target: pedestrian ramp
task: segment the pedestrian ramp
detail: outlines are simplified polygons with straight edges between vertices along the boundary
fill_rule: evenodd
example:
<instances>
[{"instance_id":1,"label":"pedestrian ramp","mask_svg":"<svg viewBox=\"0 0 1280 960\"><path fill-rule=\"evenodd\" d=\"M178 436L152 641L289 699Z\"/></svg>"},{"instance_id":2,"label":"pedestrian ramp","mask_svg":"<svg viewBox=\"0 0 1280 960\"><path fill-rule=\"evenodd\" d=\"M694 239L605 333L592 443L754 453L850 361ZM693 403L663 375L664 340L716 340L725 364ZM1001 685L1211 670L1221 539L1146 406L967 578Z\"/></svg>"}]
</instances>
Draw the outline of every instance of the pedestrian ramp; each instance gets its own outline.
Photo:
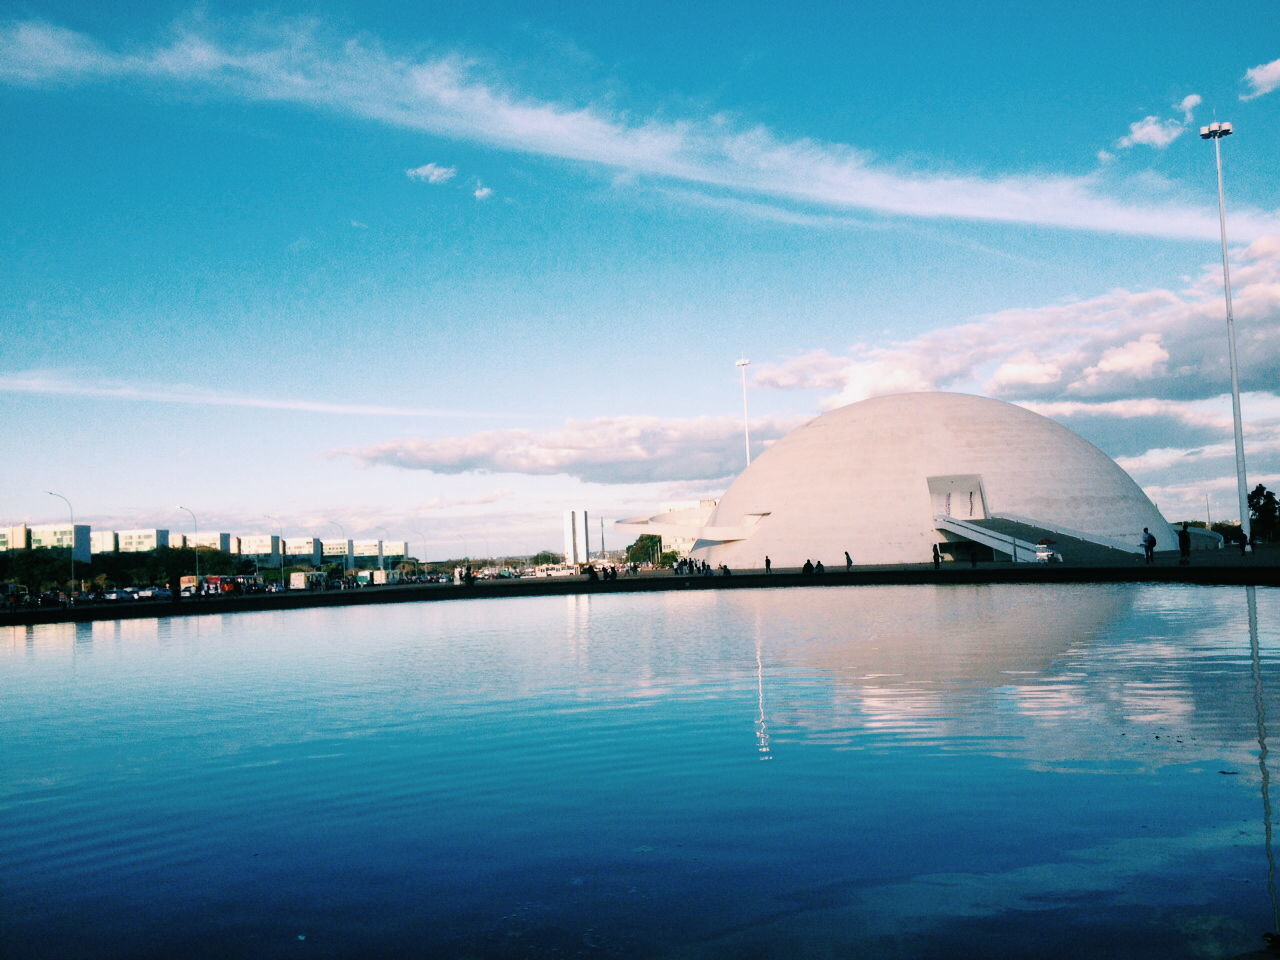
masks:
<instances>
[{"instance_id":1,"label":"pedestrian ramp","mask_svg":"<svg viewBox=\"0 0 1280 960\"><path fill-rule=\"evenodd\" d=\"M934 517L937 530L953 537L984 545L1016 562L1036 562L1039 545L1044 540L1052 541L1052 550L1066 561L1074 563L1130 563L1136 557L1141 557L1141 550L1136 544L1132 550L1123 549L1108 542L1093 539L1074 531L1070 533L1031 521L996 516L977 519L962 519L945 515Z\"/></svg>"}]
</instances>

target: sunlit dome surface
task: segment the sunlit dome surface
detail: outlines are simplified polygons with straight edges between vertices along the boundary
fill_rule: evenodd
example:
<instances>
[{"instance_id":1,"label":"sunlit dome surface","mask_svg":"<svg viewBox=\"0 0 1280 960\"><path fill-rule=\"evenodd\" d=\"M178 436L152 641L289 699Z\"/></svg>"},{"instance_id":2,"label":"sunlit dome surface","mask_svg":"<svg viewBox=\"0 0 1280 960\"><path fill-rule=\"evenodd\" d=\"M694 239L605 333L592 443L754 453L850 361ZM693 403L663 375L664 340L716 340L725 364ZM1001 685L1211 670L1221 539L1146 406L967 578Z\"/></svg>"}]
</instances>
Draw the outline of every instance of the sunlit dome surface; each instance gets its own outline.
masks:
<instances>
[{"instance_id":1,"label":"sunlit dome surface","mask_svg":"<svg viewBox=\"0 0 1280 960\"><path fill-rule=\"evenodd\" d=\"M929 562L933 544L948 539L937 518L994 523L1004 518L1136 553L1143 528L1149 527L1163 550L1176 547L1175 534L1140 488L1110 457L1066 428L1042 416L999 400L952 393L913 393L871 399L828 412L789 434L760 455L725 492L694 551L695 556L734 568L758 568L768 554L776 567L798 566L808 559L842 567L846 549L856 564Z\"/></svg>"}]
</instances>

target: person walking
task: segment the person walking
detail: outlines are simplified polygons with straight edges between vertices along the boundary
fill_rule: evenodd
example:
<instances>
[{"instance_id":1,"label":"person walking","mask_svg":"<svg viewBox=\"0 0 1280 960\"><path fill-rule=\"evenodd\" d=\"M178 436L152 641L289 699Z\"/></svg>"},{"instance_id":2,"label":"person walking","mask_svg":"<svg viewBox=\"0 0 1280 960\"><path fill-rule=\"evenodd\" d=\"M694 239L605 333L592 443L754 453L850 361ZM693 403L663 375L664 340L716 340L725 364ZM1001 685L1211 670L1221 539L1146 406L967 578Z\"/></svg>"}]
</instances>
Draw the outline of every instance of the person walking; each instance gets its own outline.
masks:
<instances>
[{"instance_id":1,"label":"person walking","mask_svg":"<svg viewBox=\"0 0 1280 960\"><path fill-rule=\"evenodd\" d=\"M852 562L850 554L847 550L844 551L844 555L846 563L846 572L850 572L852 567Z\"/></svg>"},{"instance_id":2,"label":"person walking","mask_svg":"<svg viewBox=\"0 0 1280 960\"><path fill-rule=\"evenodd\" d=\"M1154 551L1157 541L1156 537L1149 531L1149 528L1144 527L1141 542L1144 552L1146 564L1152 564L1154 557Z\"/></svg>"},{"instance_id":3,"label":"person walking","mask_svg":"<svg viewBox=\"0 0 1280 960\"><path fill-rule=\"evenodd\" d=\"M1191 537L1188 530L1188 523L1184 521L1181 527L1177 532L1177 537L1179 552L1179 565L1188 565L1190 560L1191 542Z\"/></svg>"},{"instance_id":4,"label":"person walking","mask_svg":"<svg viewBox=\"0 0 1280 960\"><path fill-rule=\"evenodd\" d=\"M938 544L936 542L932 547L932 560L935 571L940 570L941 560L941 555Z\"/></svg>"},{"instance_id":5,"label":"person walking","mask_svg":"<svg viewBox=\"0 0 1280 960\"><path fill-rule=\"evenodd\" d=\"M767 554L764 559L764 565L765 573L770 575L772 566L770 557Z\"/></svg>"}]
</instances>

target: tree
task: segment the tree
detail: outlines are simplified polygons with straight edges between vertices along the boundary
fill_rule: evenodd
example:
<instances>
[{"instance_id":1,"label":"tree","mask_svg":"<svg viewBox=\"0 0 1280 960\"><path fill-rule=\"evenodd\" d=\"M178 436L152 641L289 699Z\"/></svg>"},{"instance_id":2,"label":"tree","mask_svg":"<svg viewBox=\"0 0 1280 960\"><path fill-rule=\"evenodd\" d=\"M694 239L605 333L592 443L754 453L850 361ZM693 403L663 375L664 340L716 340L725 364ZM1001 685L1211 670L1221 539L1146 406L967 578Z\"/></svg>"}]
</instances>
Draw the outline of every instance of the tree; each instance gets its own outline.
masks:
<instances>
[{"instance_id":1,"label":"tree","mask_svg":"<svg viewBox=\"0 0 1280 960\"><path fill-rule=\"evenodd\" d=\"M1280 506L1274 493L1259 484L1248 496L1251 521L1251 530L1254 540L1268 542L1273 540L1280 521Z\"/></svg>"},{"instance_id":2,"label":"tree","mask_svg":"<svg viewBox=\"0 0 1280 960\"><path fill-rule=\"evenodd\" d=\"M626 549L626 561L629 563L660 562L661 537L651 534L641 534L636 541Z\"/></svg>"},{"instance_id":3,"label":"tree","mask_svg":"<svg viewBox=\"0 0 1280 960\"><path fill-rule=\"evenodd\" d=\"M532 556L529 560L529 564L533 566L550 565L559 564L563 562L563 555L544 550Z\"/></svg>"}]
</instances>

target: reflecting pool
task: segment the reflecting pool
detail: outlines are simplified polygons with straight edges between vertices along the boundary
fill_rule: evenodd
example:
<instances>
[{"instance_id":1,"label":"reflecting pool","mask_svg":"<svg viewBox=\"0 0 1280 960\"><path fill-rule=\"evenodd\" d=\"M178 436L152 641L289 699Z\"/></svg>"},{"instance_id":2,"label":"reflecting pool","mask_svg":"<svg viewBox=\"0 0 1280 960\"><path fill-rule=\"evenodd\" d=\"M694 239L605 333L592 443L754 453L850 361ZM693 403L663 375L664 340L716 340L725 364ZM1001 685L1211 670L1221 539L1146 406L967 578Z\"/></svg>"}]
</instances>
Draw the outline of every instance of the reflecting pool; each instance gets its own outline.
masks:
<instances>
[{"instance_id":1,"label":"reflecting pool","mask_svg":"<svg viewBox=\"0 0 1280 960\"><path fill-rule=\"evenodd\" d=\"M1280 717L1280 592L1263 588L1123 585L816 588L475 600L0 629L0 955L7 958L340 957L1229 957L1264 948L1263 933L1277 929L1274 864L1270 849L1266 719Z\"/></svg>"}]
</instances>

